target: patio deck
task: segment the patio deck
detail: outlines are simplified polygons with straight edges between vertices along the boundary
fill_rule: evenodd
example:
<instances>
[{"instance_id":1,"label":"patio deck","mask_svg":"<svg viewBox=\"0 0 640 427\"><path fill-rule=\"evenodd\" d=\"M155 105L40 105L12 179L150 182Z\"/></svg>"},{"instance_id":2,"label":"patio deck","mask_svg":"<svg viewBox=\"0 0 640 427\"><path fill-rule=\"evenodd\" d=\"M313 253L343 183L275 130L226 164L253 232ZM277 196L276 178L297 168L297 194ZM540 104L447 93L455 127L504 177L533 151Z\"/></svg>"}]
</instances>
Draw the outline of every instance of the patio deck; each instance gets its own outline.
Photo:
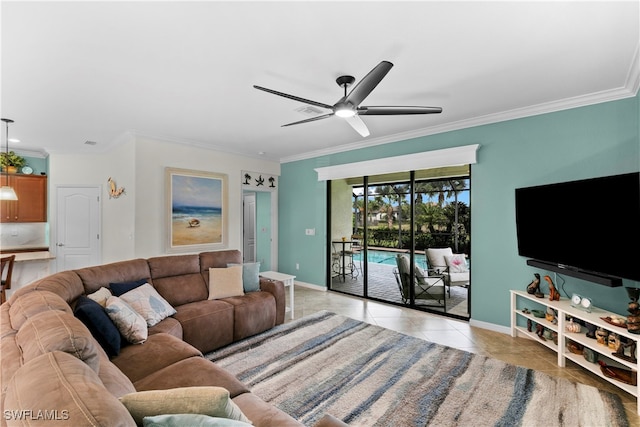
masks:
<instances>
[{"instance_id":1,"label":"patio deck","mask_svg":"<svg viewBox=\"0 0 640 427\"><path fill-rule=\"evenodd\" d=\"M394 266L385 264L373 263L368 263L368 293L369 297L400 304L402 304L402 300L400 291L393 273ZM363 296L363 292L364 285L362 268L356 260L358 275L354 278L347 274L346 278L343 282L340 276L332 279L331 289L347 293L358 296ZM468 293L469 289L455 286L451 288L451 297L447 296L446 307L446 313L469 317L468 304ZM435 311L444 311L439 307L429 307Z\"/></svg>"}]
</instances>

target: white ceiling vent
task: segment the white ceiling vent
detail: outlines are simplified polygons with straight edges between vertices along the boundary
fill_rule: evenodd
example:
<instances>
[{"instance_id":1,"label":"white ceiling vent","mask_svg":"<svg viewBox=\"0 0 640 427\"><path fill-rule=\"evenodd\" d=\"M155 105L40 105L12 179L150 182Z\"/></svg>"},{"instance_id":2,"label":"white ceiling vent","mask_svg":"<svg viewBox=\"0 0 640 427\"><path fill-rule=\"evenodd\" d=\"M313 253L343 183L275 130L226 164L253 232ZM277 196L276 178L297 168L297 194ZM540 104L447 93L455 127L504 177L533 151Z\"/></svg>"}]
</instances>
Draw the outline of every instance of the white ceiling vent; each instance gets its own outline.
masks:
<instances>
[{"instance_id":1,"label":"white ceiling vent","mask_svg":"<svg viewBox=\"0 0 640 427\"><path fill-rule=\"evenodd\" d=\"M88 140L84 142L85 145L89 145L92 146L97 145L97 142Z\"/></svg>"},{"instance_id":2,"label":"white ceiling vent","mask_svg":"<svg viewBox=\"0 0 640 427\"><path fill-rule=\"evenodd\" d=\"M308 116L316 116L325 112L321 109L313 106L302 106L294 110L295 111Z\"/></svg>"}]
</instances>

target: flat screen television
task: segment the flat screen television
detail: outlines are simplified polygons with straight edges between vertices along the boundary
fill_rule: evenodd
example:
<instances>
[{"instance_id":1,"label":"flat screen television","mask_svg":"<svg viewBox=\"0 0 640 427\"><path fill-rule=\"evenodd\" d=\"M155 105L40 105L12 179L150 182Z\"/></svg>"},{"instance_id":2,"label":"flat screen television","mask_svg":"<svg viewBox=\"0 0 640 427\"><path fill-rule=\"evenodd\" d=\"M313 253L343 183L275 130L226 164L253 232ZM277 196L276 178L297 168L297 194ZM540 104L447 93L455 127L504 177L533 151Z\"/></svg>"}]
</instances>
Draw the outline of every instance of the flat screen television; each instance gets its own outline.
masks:
<instances>
[{"instance_id":1,"label":"flat screen television","mask_svg":"<svg viewBox=\"0 0 640 427\"><path fill-rule=\"evenodd\" d=\"M516 189L515 193L518 254L557 267L551 271L563 270L640 281L640 173L632 173ZM612 286L622 285L619 279L617 284Z\"/></svg>"}]
</instances>

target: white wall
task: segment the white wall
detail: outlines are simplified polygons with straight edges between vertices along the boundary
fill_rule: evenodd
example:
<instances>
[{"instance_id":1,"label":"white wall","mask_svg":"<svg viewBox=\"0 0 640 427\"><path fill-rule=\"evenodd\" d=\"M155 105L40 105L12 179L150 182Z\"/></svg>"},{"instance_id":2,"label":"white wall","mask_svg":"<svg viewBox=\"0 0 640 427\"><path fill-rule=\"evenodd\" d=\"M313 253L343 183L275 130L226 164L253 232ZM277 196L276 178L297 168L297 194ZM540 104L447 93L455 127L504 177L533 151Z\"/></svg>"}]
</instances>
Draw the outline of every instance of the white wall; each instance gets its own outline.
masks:
<instances>
[{"instance_id":1,"label":"white wall","mask_svg":"<svg viewBox=\"0 0 640 427\"><path fill-rule=\"evenodd\" d=\"M51 232L51 250L55 251L56 198L56 187L61 185L102 186L102 264L139 257L143 258L165 255L166 225L164 168L172 167L228 174L229 196L229 249L242 249L242 205L241 170L250 170L279 175L281 166L277 162L247 157L138 136L128 135L123 137L115 149L107 153L80 155L52 154L50 158L49 197L49 220ZM113 177L119 187L124 187L126 194L116 199L108 199L108 177Z\"/></svg>"},{"instance_id":2,"label":"white wall","mask_svg":"<svg viewBox=\"0 0 640 427\"><path fill-rule=\"evenodd\" d=\"M139 136L136 141L136 171L135 256L143 258L165 254L167 234L165 195L165 167L170 167L209 172L223 173L228 175L228 198L229 208L228 213L229 241L228 248L242 250L242 188L241 184L242 170L252 170L276 175L280 175L280 166L278 162L264 160L194 147Z\"/></svg>"},{"instance_id":3,"label":"white wall","mask_svg":"<svg viewBox=\"0 0 640 427\"><path fill-rule=\"evenodd\" d=\"M134 231L135 196L136 192L135 181L136 160L135 155L135 139L130 135L125 135L117 146L107 153L91 154L51 154L49 160L49 211L48 215L51 232L50 249L55 255L56 245L56 223L57 219L56 210L56 189L60 186L101 186L102 225L102 264L132 258L134 254ZM125 194L117 198L110 199L108 193L109 187L108 180L109 176L116 181L117 187L125 187Z\"/></svg>"},{"instance_id":4,"label":"white wall","mask_svg":"<svg viewBox=\"0 0 640 427\"><path fill-rule=\"evenodd\" d=\"M352 198L353 190L351 186L347 184L345 179L331 180L331 240L339 240L343 237L350 238L353 232L352 220L353 204Z\"/></svg>"}]
</instances>

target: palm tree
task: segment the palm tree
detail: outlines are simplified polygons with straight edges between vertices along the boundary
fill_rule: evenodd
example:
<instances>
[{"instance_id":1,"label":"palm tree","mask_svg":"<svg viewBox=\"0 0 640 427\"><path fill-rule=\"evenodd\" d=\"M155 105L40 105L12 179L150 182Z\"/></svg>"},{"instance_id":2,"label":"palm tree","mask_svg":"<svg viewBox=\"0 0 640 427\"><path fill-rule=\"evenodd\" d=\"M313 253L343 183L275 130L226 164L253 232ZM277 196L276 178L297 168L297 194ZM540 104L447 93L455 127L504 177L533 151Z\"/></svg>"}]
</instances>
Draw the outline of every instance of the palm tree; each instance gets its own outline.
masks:
<instances>
[{"instance_id":1,"label":"palm tree","mask_svg":"<svg viewBox=\"0 0 640 427\"><path fill-rule=\"evenodd\" d=\"M382 186L379 186L374 189L375 195L376 193L375 200L379 203L380 211L386 213L386 218L387 224L389 229L392 229L393 224L393 220L394 204L395 193L391 185L386 185Z\"/></svg>"}]
</instances>

